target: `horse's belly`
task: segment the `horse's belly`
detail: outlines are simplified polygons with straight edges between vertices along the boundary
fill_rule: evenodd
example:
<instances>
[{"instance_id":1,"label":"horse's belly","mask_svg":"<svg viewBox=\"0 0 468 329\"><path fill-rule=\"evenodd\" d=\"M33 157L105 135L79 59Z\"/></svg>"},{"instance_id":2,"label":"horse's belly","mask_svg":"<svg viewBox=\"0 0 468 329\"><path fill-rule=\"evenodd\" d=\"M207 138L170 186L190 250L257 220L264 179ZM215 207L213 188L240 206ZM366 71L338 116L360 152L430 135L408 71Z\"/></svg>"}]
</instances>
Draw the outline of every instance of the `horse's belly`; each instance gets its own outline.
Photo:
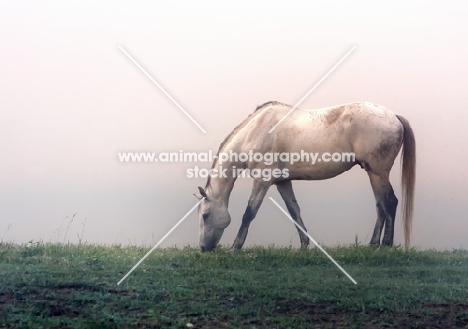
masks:
<instances>
[{"instance_id":1,"label":"horse's belly","mask_svg":"<svg viewBox=\"0 0 468 329\"><path fill-rule=\"evenodd\" d=\"M355 161L349 162L334 162L330 161L326 162L320 158L314 163L298 163L294 165L287 167L289 176L287 177L292 180L319 180L328 179L336 176L352 168L356 163Z\"/></svg>"}]
</instances>

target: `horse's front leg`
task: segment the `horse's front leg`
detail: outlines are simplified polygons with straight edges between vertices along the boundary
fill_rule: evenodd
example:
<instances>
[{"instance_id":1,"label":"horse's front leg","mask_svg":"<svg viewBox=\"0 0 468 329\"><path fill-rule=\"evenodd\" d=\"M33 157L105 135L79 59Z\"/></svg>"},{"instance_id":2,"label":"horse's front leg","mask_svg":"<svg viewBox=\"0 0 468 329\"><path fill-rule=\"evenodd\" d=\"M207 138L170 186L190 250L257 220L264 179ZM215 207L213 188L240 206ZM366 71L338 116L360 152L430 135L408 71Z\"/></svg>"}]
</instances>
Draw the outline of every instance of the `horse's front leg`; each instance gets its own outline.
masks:
<instances>
[{"instance_id":1,"label":"horse's front leg","mask_svg":"<svg viewBox=\"0 0 468 329\"><path fill-rule=\"evenodd\" d=\"M268 180L266 183L263 179L259 178L254 180L252 191L248 203L248 205L242 219L242 223L238 233L231 248L232 252L241 249L245 241L248 231L249 226L253 219L254 219L271 184Z\"/></svg>"},{"instance_id":2,"label":"horse's front leg","mask_svg":"<svg viewBox=\"0 0 468 329\"><path fill-rule=\"evenodd\" d=\"M284 201L291 216L298 225L303 229L307 231L300 214L300 209L294 194L291 181L284 181L276 184L279 192ZM296 227L299 235L300 236L301 248L306 248L309 244L309 239L307 235L303 231Z\"/></svg>"}]
</instances>

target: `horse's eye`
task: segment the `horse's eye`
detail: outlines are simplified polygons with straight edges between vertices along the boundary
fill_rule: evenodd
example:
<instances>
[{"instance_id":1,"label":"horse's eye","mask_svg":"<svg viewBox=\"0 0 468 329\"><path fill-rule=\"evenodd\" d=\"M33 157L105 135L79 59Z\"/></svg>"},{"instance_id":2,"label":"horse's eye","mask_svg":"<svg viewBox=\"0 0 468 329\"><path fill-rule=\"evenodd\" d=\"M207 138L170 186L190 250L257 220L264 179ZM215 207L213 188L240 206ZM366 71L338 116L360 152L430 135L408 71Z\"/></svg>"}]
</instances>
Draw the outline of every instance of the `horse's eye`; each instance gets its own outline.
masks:
<instances>
[{"instance_id":1,"label":"horse's eye","mask_svg":"<svg viewBox=\"0 0 468 329\"><path fill-rule=\"evenodd\" d=\"M203 216L203 220L206 220L208 218L209 214L210 213L206 213L201 216Z\"/></svg>"}]
</instances>

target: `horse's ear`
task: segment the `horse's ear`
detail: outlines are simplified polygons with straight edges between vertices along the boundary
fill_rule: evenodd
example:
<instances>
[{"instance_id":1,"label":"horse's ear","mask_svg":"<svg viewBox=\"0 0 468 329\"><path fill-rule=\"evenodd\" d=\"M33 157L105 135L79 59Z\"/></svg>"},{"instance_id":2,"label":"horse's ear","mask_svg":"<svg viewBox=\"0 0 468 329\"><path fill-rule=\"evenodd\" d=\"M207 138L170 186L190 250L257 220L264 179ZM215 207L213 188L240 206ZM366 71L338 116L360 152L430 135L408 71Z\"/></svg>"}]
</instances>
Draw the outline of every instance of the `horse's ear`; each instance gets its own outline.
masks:
<instances>
[{"instance_id":1,"label":"horse's ear","mask_svg":"<svg viewBox=\"0 0 468 329\"><path fill-rule=\"evenodd\" d=\"M208 197L205 191L202 187L198 187L199 191L201 196L207 199L208 199Z\"/></svg>"},{"instance_id":2,"label":"horse's ear","mask_svg":"<svg viewBox=\"0 0 468 329\"><path fill-rule=\"evenodd\" d=\"M198 193L196 193L192 194L199 200L200 200L204 197L202 195Z\"/></svg>"}]
</instances>

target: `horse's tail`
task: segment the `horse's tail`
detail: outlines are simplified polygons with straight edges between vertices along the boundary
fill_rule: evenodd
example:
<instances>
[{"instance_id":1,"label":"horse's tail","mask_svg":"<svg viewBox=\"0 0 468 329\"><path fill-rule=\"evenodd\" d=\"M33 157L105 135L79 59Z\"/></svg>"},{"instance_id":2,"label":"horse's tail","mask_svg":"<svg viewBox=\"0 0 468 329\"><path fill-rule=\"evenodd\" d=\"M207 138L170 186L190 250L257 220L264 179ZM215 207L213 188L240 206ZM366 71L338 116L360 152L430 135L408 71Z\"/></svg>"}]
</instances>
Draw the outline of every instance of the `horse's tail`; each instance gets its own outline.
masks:
<instances>
[{"instance_id":1,"label":"horse's tail","mask_svg":"<svg viewBox=\"0 0 468 329\"><path fill-rule=\"evenodd\" d=\"M415 169L416 165L416 146L414 134L408 120L401 116L397 115L397 117L404 127L404 133L401 158L402 160L401 186L402 190L403 212L403 219L405 242L405 247L409 249L410 243L410 239L411 233L413 212L414 192L416 173Z\"/></svg>"}]
</instances>

